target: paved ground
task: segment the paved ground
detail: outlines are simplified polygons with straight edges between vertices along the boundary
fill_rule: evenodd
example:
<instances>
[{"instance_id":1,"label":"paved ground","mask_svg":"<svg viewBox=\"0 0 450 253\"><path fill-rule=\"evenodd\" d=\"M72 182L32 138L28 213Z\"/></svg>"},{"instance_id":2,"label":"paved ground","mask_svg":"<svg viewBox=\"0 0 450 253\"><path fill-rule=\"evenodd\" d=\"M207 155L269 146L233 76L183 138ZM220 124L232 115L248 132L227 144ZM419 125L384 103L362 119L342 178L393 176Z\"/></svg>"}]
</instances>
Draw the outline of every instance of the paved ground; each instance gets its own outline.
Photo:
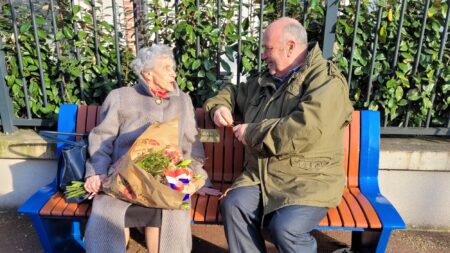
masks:
<instances>
[{"instance_id":1,"label":"paved ground","mask_svg":"<svg viewBox=\"0 0 450 253\"><path fill-rule=\"evenodd\" d=\"M36 234L32 226L30 221L27 217L17 214L15 210L0 210L0 253L14 253L18 252L29 253L39 253L43 252L41 248ZM450 232L412 231L398 231L394 232L388 246L387 253L450 253ZM193 225L193 237L194 246L193 253L223 253L227 252L227 248L222 226L210 225ZM329 253L342 248L348 247L351 237L350 232L336 231L313 231L313 235L317 238L319 247L319 253ZM130 245L129 249L126 253L146 253L143 235L136 230L132 230ZM275 253L276 251L271 243L267 240L268 253Z\"/></svg>"}]
</instances>

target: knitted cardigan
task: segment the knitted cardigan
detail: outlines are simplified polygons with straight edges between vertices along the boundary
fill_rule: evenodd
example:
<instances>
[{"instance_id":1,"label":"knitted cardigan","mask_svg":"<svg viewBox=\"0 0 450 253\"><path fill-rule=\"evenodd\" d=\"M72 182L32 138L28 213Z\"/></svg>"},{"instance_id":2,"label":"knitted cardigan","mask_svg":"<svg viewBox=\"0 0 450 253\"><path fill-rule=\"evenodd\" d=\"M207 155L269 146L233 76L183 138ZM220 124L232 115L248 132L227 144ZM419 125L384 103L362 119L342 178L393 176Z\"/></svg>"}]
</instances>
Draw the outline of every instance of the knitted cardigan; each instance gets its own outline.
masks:
<instances>
[{"instance_id":1,"label":"knitted cardigan","mask_svg":"<svg viewBox=\"0 0 450 253\"><path fill-rule=\"evenodd\" d=\"M111 174L110 165L116 161L129 150L135 139L153 123L168 121L179 115L179 141L183 154L184 159L192 158L203 161L204 153L202 144L196 140L197 131L194 110L190 97L178 89L170 92L168 97L158 102L148 88L147 84L141 79L135 87L124 87L113 90L109 93L102 106L100 117L100 124L92 130L89 136L89 150L90 156L86 165L86 177L94 175ZM100 193L94 199L91 214L86 227L85 238L87 252L105 253L126 252L124 233L124 223L125 213L130 203ZM185 210L162 210L162 223L160 231L160 246L159 253L181 253L190 252L192 248L192 239L190 225L190 212ZM200 167L193 167L194 172L202 174L207 179L207 173Z\"/></svg>"}]
</instances>

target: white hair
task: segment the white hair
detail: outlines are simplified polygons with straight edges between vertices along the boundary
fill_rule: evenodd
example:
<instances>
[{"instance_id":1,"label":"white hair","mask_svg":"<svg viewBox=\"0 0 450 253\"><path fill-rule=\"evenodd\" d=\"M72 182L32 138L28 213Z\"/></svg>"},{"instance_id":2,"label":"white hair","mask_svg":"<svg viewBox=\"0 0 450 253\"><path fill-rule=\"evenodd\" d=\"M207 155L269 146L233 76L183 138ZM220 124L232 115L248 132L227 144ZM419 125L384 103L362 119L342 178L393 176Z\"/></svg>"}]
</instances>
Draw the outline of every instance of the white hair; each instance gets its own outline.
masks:
<instances>
[{"instance_id":1,"label":"white hair","mask_svg":"<svg viewBox=\"0 0 450 253\"><path fill-rule=\"evenodd\" d=\"M289 24L285 25L283 31L285 41L288 38L292 38L298 43L302 44L306 46L308 45L306 28L305 30L304 26L298 22L289 22Z\"/></svg>"},{"instance_id":2,"label":"white hair","mask_svg":"<svg viewBox=\"0 0 450 253\"><path fill-rule=\"evenodd\" d=\"M131 67L132 67L136 75L141 76L141 72L144 71L148 72L152 70L154 66L158 63L158 59L168 57L173 60L175 67L175 61L172 49L168 46L163 44L155 44L150 47L141 48L135 58L131 63Z\"/></svg>"}]
</instances>

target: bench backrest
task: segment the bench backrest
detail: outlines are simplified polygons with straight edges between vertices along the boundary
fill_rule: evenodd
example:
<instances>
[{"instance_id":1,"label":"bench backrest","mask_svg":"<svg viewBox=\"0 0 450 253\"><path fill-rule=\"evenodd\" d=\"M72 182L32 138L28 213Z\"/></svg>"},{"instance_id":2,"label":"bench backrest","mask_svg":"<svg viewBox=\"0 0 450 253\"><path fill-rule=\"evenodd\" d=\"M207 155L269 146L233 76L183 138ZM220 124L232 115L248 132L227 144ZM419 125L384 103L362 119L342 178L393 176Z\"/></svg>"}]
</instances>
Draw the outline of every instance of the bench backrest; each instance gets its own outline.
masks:
<instances>
[{"instance_id":1,"label":"bench backrest","mask_svg":"<svg viewBox=\"0 0 450 253\"><path fill-rule=\"evenodd\" d=\"M233 133L231 128L217 128L220 133L222 141L217 143L204 143L206 158L204 167L213 182L228 186L241 172L244 159L244 149L242 144L234 138ZM346 186L352 188L359 188L361 179L360 170L360 151L361 111L354 111L352 116L353 118L352 123L345 128L344 137L344 170L346 177ZM76 119L65 118L60 114L58 125L58 131L75 132L81 133L88 132L97 125L99 118L100 106L70 105L64 105L66 112L68 107L76 110ZM198 128L216 128L214 124L201 108L199 108L195 111ZM368 176L373 176L373 174L368 173Z\"/></svg>"},{"instance_id":2,"label":"bench backrest","mask_svg":"<svg viewBox=\"0 0 450 253\"><path fill-rule=\"evenodd\" d=\"M346 176L346 184L343 197L338 207L329 209L327 216L318 224L323 227L338 227L343 226L347 227L374 228L380 228L381 224L376 212L365 196L375 199L379 196L378 178L379 143L380 131L379 112L369 111L354 111L352 123L346 127L343 138L344 148L344 164L343 169ZM234 138L231 128L218 128L222 141L218 143L204 143L206 158L204 167L216 188L224 191L241 172L244 158L244 152L243 145ZM71 105L61 105L58 123L58 131L86 133L98 124L100 106L81 106ZM218 198L198 198L192 211L194 222L205 222L220 223L221 219L218 209ZM216 128L210 118L205 115L202 109L196 109L196 118L199 128ZM383 207L383 203L374 203Z\"/></svg>"}]
</instances>

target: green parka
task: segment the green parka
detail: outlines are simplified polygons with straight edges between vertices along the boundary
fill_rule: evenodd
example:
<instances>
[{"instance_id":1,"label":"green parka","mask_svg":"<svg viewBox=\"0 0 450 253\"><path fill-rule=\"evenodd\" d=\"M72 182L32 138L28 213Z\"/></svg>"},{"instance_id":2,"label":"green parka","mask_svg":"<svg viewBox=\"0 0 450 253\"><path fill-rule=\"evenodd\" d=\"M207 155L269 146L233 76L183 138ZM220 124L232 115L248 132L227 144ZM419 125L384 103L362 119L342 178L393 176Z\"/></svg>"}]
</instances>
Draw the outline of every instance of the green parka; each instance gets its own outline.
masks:
<instances>
[{"instance_id":1,"label":"green parka","mask_svg":"<svg viewBox=\"0 0 450 253\"><path fill-rule=\"evenodd\" d=\"M324 207L336 207L341 199L344 184L343 161L343 129L351 121L352 105L349 99L348 87L344 78L333 64L322 57L322 53L317 44L309 53L303 66L286 81L278 90L271 76L267 71L239 85L227 85L219 91L218 95L206 101L204 108L212 117L215 110L220 106L228 107L232 112L242 114L244 122L248 124L245 134L245 157L243 173L236 179L231 188L260 184L265 215L285 206L294 205L306 205Z\"/></svg>"}]
</instances>

